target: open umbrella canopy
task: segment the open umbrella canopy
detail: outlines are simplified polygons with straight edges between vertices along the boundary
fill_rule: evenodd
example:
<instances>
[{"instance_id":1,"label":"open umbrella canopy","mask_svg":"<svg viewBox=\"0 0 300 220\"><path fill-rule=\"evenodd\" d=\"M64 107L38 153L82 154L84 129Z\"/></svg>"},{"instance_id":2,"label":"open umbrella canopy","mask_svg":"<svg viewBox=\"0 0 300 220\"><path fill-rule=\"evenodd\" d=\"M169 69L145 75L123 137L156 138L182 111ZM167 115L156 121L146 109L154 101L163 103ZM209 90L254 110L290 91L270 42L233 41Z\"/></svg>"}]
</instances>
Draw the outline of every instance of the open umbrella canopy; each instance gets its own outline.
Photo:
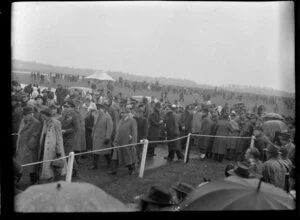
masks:
<instances>
[{"instance_id":1,"label":"open umbrella canopy","mask_svg":"<svg viewBox=\"0 0 300 220\"><path fill-rule=\"evenodd\" d=\"M108 73L100 71L96 71L95 73L91 74L91 75L86 77L86 79L93 79L103 81L115 81Z\"/></svg>"},{"instance_id":2,"label":"open umbrella canopy","mask_svg":"<svg viewBox=\"0 0 300 220\"><path fill-rule=\"evenodd\" d=\"M266 113L262 116L263 120L283 120L283 118L280 114L274 113Z\"/></svg>"},{"instance_id":3,"label":"open umbrella canopy","mask_svg":"<svg viewBox=\"0 0 300 220\"><path fill-rule=\"evenodd\" d=\"M15 211L18 212L125 212L134 211L133 209L111 196L101 189L91 184L85 183L71 183L60 181L59 182L40 185L34 185L28 188L23 192L17 195L15 199Z\"/></svg>"},{"instance_id":4,"label":"open umbrella canopy","mask_svg":"<svg viewBox=\"0 0 300 220\"><path fill-rule=\"evenodd\" d=\"M220 210L291 210L295 208L295 203L285 191L272 185L262 182L258 179L247 179L236 176L232 176L223 180L208 183L199 188L195 189L183 202L180 206L179 210L186 211L196 211L203 210L201 211Z\"/></svg>"},{"instance_id":5,"label":"open umbrella canopy","mask_svg":"<svg viewBox=\"0 0 300 220\"><path fill-rule=\"evenodd\" d=\"M269 120L271 121L266 121L262 124L263 132L269 139L269 140L273 141L275 136L275 134L277 131L282 132L288 130L289 130L287 125L283 122L278 120Z\"/></svg>"}]
</instances>

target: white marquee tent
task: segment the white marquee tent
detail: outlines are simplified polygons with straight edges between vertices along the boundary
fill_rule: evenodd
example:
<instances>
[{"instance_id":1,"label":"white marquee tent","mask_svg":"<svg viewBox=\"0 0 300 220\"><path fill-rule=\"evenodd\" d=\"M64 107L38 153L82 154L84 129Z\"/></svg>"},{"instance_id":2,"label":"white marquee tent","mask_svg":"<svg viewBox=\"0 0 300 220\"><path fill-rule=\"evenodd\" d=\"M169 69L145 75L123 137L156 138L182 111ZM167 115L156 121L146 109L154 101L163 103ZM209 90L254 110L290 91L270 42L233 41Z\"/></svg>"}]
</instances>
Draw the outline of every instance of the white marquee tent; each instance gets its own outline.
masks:
<instances>
[{"instance_id":1,"label":"white marquee tent","mask_svg":"<svg viewBox=\"0 0 300 220\"><path fill-rule=\"evenodd\" d=\"M100 71L96 71L95 73L91 74L91 75L86 77L86 79L93 79L103 81L115 81L112 77L108 75L108 73Z\"/></svg>"}]
</instances>

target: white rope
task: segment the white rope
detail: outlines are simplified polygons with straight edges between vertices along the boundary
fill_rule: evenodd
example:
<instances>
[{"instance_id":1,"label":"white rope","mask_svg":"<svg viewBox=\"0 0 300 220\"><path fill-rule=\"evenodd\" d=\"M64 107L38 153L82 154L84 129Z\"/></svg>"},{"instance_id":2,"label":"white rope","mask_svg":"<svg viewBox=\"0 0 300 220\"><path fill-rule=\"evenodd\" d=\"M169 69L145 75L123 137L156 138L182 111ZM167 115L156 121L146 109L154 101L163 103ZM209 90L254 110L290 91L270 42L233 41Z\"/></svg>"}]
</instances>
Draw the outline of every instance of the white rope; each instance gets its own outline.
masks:
<instances>
[{"instance_id":1,"label":"white rope","mask_svg":"<svg viewBox=\"0 0 300 220\"><path fill-rule=\"evenodd\" d=\"M18 135L18 133L13 133L10 135Z\"/></svg>"},{"instance_id":2,"label":"white rope","mask_svg":"<svg viewBox=\"0 0 300 220\"><path fill-rule=\"evenodd\" d=\"M34 165L42 163L55 161L67 158L70 156L66 156L64 157L63 157L51 160L46 160L32 163L21 165L23 167L27 166Z\"/></svg>"},{"instance_id":3,"label":"white rope","mask_svg":"<svg viewBox=\"0 0 300 220\"><path fill-rule=\"evenodd\" d=\"M107 151L109 150L121 148L130 146L143 145L143 143L133 143L135 144L130 144L126 145L118 146L105 149L101 149L92 151L85 152L74 154L74 156L75 156L92 153L97 152ZM191 134L192 137L192 135L197 136L207 137L230 138L238 138L251 139L251 137L243 137L225 136L221 136L205 135ZM188 135L174 139L170 140L148 141L150 142L147 143L166 143L171 142L182 139L188 137ZM27 166L34 165L46 162L50 162L66 158L70 157L68 156L64 156L66 157L63 157L51 160L40 161L38 162L21 165L23 167Z\"/></svg>"},{"instance_id":4,"label":"white rope","mask_svg":"<svg viewBox=\"0 0 300 220\"><path fill-rule=\"evenodd\" d=\"M253 137L245 137L231 136L220 136L208 135L204 135L192 134L190 135L205 137L212 137L216 138L214 137L221 138L235 138L246 139L250 139Z\"/></svg>"},{"instance_id":5,"label":"white rope","mask_svg":"<svg viewBox=\"0 0 300 220\"><path fill-rule=\"evenodd\" d=\"M139 144L141 145L144 143L134 143L136 144L131 144L119 146L109 148L105 149L101 149L92 151L85 152L74 154L74 156L76 156L90 153L97 152L106 151L114 149L116 149L124 147L139 145Z\"/></svg>"},{"instance_id":6,"label":"white rope","mask_svg":"<svg viewBox=\"0 0 300 220\"><path fill-rule=\"evenodd\" d=\"M149 143L160 143L171 142L182 139L188 137L188 135L184 136L174 139L170 140L166 140L152 141L147 142Z\"/></svg>"}]
</instances>

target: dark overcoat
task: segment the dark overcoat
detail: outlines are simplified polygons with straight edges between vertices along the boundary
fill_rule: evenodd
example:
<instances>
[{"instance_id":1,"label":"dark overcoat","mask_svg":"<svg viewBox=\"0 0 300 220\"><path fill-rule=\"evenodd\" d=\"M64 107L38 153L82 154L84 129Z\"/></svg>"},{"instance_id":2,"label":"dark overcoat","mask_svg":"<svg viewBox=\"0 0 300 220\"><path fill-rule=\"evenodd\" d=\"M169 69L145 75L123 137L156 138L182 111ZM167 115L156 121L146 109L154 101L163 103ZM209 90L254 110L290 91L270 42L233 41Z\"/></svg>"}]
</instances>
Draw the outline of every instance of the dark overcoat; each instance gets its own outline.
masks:
<instances>
[{"instance_id":1,"label":"dark overcoat","mask_svg":"<svg viewBox=\"0 0 300 220\"><path fill-rule=\"evenodd\" d=\"M152 112L149 117L149 128L148 139L151 140L157 140L159 135L159 127L160 123L159 125L160 117L159 112L155 110L155 111Z\"/></svg>"},{"instance_id":2,"label":"dark overcoat","mask_svg":"<svg viewBox=\"0 0 300 220\"><path fill-rule=\"evenodd\" d=\"M203 118L202 119L202 123L200 131L200 135L210 135L211 133L212 126L213 124L211 119L207 116ZM198 140L198 146L200 150L202 153L206 153L207 150L209 146L210 141L210 137L199 137Z\"/></svg>"},{"instance_id":3,"label":"dark overcoat","mask_svg":"<svg viewBox=\"0 0 300 220\"><path fill-rule=\"evenodd\" d=\"M29 120L29 121L25 123L24 118L21 122L18 134L16 153L16 159L18 163L22 165L24 164L36 162L38 161L38 155L39 143L42 126L42 125L38 120L33 117ZM29 173L30 172L35 172L36 166L28 166Z\"/></svg>"},{"instance_id":4,"label":"dark overcoat","mask_svg":"<svg viewBox=\"0 0 300 220\"><path fill-rule=\"evenodd\" d=\"M217 154L222 154L224 155L227 149L228 139L215 137L213 146L212 153ZM229 121L225 119L220 119L222 120L218 120L216 127L216 136L229 136L230 127L230 123Z\"/></svg>"}]
</instances>

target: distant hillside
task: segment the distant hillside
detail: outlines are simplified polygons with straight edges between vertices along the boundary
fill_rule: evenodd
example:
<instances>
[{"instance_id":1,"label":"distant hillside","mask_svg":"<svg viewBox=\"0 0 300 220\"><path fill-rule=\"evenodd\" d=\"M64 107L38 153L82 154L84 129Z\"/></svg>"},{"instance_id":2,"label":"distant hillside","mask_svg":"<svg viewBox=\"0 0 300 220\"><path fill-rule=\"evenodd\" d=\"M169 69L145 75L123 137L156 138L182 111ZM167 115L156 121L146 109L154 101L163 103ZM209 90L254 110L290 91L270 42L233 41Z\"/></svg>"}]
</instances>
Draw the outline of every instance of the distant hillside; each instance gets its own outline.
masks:
<instances>
[{"instance_id":1,"label":"distant hillside","mask_svg":"<svg viewBox=\"0 0 300 220\"><path fill-rule=\"evenodd\" d=\"M38 71L46 73L54 72L61 73L80 75L82 75L86 76L91 74L97 70L91 69L85 69L65 67L53 66L54 65L35 63L37 62L30 62L18 60L13 60L12 63L13 70L32 71ZM159 81L160 84L167 85L173 85L191 87L198 87L199 85L194 82L190 80L186 80L170 78L160 77L155 77L143 76L135 75L127 73L112 71L108 71L108 72L112 78L117 79L121 77L126 80L133 81L145 81L152 82Z\"/></svg>"},{"instance_id":2,"label":"distant hillside","mask_svg":"<svg viewBox=\"0 0 300 220\"><path fill-rule=\"evenodd\" d=\"M63 67L55 66L47 64L42 64L34 62L25 61L17 60L12 60L12 70L31 71L37 71L47 73L53 72L56 73L60 73L80 75L86 76L91 74L97 70L93 69L85 69L77 68ZM141 82L142 81L152 82L159 81L160 84L165 85L173 85L187 87L194 87L210 89L214 89L216 87L210 85L202 84L198 84L191 80L178 79L172 78L159 77L141 76L122 72L114 71L108 71L111 77L115 79L121 77L126 80L133 81L137 81ZM246 86L248 87L237 85L228 85L222 86L217 88L232 91L259 94L278 96L289 97L295 97L295 94L276 90L268 88L264 88L252 86Z\"/></svg>"}]
</instances>

